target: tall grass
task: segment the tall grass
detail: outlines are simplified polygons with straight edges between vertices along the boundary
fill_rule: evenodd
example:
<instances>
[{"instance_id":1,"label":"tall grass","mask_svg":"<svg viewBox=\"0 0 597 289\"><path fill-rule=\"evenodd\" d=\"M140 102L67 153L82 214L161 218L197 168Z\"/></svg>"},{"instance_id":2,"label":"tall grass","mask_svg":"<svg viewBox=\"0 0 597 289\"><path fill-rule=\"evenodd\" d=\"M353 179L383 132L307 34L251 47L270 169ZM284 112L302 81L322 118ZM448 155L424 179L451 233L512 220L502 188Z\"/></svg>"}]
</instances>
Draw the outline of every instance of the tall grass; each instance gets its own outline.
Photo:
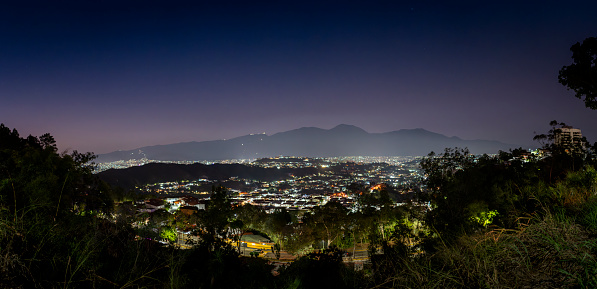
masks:
<instances>
[{"instance_id":1,"label":"tall grass","mask_svg":"<svg viewBox=\"0 0 597 289\"><path fill-rule=\"evenodd\" d=\"M535 198L541 206L540 211L533 212L530 217L520 218L517 229L505 229L495 228L464 235L448 245L437 241L434 253L398 256L378 263L386 266L384 276L378 276L375 288L597 288L597 189L597 177L592 169L569 174L566 180L548 188Z\"/></svg>"}]
</instances>

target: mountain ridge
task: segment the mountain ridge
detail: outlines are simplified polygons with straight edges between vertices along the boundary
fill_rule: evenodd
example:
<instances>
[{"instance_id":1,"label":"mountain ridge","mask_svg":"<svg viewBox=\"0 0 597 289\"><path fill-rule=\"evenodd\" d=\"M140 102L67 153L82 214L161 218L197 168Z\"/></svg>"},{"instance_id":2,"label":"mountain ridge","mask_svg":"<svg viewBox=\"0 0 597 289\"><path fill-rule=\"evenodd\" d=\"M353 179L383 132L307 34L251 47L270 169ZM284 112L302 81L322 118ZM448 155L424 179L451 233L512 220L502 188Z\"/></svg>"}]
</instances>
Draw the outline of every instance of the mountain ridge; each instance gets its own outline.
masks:
<instances>
[{"instance_id":1,"label":"mountain ridge","mask_svg":"<svg viewBox=\"0 0 597 289\"><path fill-rule=\"evenodd\" d=\"M264 134L251 134L224 140L196 141L141 147L133 150L119 151L99 155L96 162L106 162L144 158L167 161L188 161L238 159L249 159L282 155L289 156L322 157L349 156L361 155L366 156L404 156L427 155L430 151L441 152L447 147L468 147L473 154L496 153L500 150L506 150L520 146L490 140L464 140L456 136L450 137L421 128L409 129L403 129L381 133L370 133L354 125L341 124L329 129L323 129L315 127L303 127L270 135Z\"/></svg>"}]
</instances>

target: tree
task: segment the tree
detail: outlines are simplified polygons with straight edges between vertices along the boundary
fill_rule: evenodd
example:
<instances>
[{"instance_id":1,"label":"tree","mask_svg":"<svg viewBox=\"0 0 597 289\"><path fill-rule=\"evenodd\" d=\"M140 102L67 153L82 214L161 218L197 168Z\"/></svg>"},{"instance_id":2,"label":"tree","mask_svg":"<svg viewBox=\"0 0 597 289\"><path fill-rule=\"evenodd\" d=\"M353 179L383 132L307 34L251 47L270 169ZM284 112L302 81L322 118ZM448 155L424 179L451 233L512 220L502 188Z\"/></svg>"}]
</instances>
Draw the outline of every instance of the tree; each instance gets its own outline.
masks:
<instances>
[{"instance_id":1,"label":"tree","mask_svg":"<svg viewBox=\"0 0 597 289\"><path fill-rule=\"evenodd\" d=\"M585 39L582 43L575 43L570 49L573 53L572 57L573 61L571 65L562 67L558 75L559 82L568 88L575 91L575 96L580 99L584 98L585 106L593 110L597 109L597 37L590 37Z\"/></svg>"},{"instance_id":2,"label":"tree","mask_svg":"<svg viewBox=\"0 0 597 289\"><path fill-rule=\"evenodd\" d=\"M558 144L556 141L558 135L562 133L562 129L567 127L565 123L554 120L550 122L551 129L550 129L547 134L539 134L534 136L533 139L539 142L544 150L550 153L543 161L549 170L549 182L555 179L556 180L565 176L568 170L572 170L574 171L581 168L587 163L589 163L592 156L592 149L585 137L578 139L574 139L566 144L562 143Z\"/></svg>"},{"instance_id":3,"label":"tree","mask_svg":"<svg viewBox=\"0 0 597 289\"><path fill-rule=\"evenodd\" d=\"M364 275L351 269L342 262L342 251L334 247L318 252L312 252L303 256L298 258L287 267L281 271L279 278L280 288L368 288Z\"/></svg>"},{"instance_id":4,"label":"tree","mask_svg":"<svg viewBox=\"0 0 597 289\"><path fill-rule=\"evenodd\" d=\"M477 158L469 154L467 150L447 149L443 155L437 156L433 153L421 160L421 168L427 176L425 182L428 191L421 198L429 202L432 208L426 215L426 223L444 237L455 237L463 233L474 231L488 225L497 212L501 212L500 217L508 216L502 212L511 211L512 196L509 180L513 172L497 157L482 156Z\"/></svg>"},{"instance_id":5,"label":"tree","mask_svg":"<svg viewBox=\"0 0 597 289\"><path fill-rule=\"evenodd\" d=\"M267 216L265 212L259 207L254 206L250 204L245 204L245 205L234 208L233 212L235 217L235 220L231 222L230 226L238 232L235 235L235 239L237 246L239 253L241 249L241 240L243 235L250 230L262 230L264 222Z\"/></svg>"},{"instance_id":6,"label":"tree","mask_svg":"<svg viewBox=\"0 0 597 289\"><path fill-rule=\"evenodd\" d=\"M327 242L326 249L336 240L343 235L348 223L347 214L348 216L348 210L339 203L334 201L329 201L325 205L314 208L312 212L304 217L304 223L313 228L313 230L318 238Z\"/></svg>"},{"instance_id":7,"label":"tree","mask_svg":"<svg viewBox=\"0 0 597 289\"><path fill-rule=\"evenodd\" d=\"M81 154L77 152L58 154L54 138L49 134L45 134L40 137L29 136L23 139L15 129L11 130L0 123L0 249L1 253L0 288L10 288L59 287L71 287L76 283L83 287L94 287L90 284L77 283L93 279L91 272L104 271L99 261L118 255L119 248L107 247L134 239L133 231L122 224L112 224L105 218L98 218L102 211L107 212L112 208L111 189L97 178L92 172L89 162L94 158L92 153Z\"/></svg>"},{"instance_id":8,"label":"tree","mask_svg":"<svg viewBox=\"0 0 597 289\"><path fill-rule=\"evenodd\" d=\"M49 134L45 134L38 138L33 136L21 138L16 130L11 131L0 123L0 198L12 205L8 207L13 213L28 208L35 208L36 212L43 212L54 220L59 214L74 212L81 214L94 214L102 211L107 212L111 210L113 205L111 188L92 174L92 161L95 156L91 153L81 153L74 151L70 154L58 154L54 138Z\"/></svg>"},{"instance_id":9,"label":"tree","mask_svg":"<svg viewBox=\"0 0 597 289\"><path fill-rule=\"evenodd\" d=\"M177 239L177 233L176 228L169 226L164 226L160 228L160 232L159 234L161 238L170 242L170 243L174 243Z\"/></svg>"},{"instance_id":10,"label":"tree","mask_svg":"<svg viewBox=\"0 0 597 289\"><path fill-rule=\"evenodd\" d=\"M533 136L533 140L537 141L541 144L543 149L546 149L552 151L554 150L556 134L560 132L560 128L557 128L557 126L563 127L567 125L566 124L562 122L560 123L556 120L554 120L549 123L551 127L547 134L540 134Z\"/></svg>"},{"instance_id":11,"label":"tree","mask_svg":"<svg viewBox=\"0 0 597 289\"><path fill-rule=\"evenodd\" d=\"M427 157L423 158L420 164L421 167L426 176L426 182L427 187L432 194L432 198L437 198L433 193L443 186L448 181L454 177L455 173L468 167L474 164L474 157L472 156L467 148L463 149L455 148L454 149L446 148L443 155L437 155L432 151Z\"/></svg>"},{"instance_id":12,"label":"tree","mask_svg":"<svg viewBox=\"0 0 597 289\"><path fill-rule=\"evenodd\" d=\"M232 209L230 199L228 195L228 190L222 186L212 187L212 194L205 210L200 211L200 216L198 217L203 227L204 231L203 238L226 239L230 234L229 226L232 219Z\"/></svg>"},{"instance_id":13,"label":"tree","mask_svg":"<svg viewBox=\"0 0 597 289\"><path fill-rule=\"evenodd\" d=\"M293 233L293 227L290 225L292 221L292 217L288 211L284 208L276 210L272 213L267 215L265 220L264 231L269 235L270 239L280 246L280 244L285 245ZM272 248L272 250L275 254L275 249L281 250L281 247Z\"/></svg>"},{"instance_id":14,"label":"tree","mask_svg":"<svg viewBox=\"0 0 597 289\"><path fill-rule=\"evenodd\" d=\"M400 214L398 209L394 207L394 203L389 195L388 189L388 185L384 184L380 184L373 187L371 191L367 190L361 193L358 198L357 202L360 214L358 216L363 219L359 223L365 231L369 240L371 254L374 253L379 245L388 242L388 238L397 220L400 219Z\"/></svg>"}]
</instances>

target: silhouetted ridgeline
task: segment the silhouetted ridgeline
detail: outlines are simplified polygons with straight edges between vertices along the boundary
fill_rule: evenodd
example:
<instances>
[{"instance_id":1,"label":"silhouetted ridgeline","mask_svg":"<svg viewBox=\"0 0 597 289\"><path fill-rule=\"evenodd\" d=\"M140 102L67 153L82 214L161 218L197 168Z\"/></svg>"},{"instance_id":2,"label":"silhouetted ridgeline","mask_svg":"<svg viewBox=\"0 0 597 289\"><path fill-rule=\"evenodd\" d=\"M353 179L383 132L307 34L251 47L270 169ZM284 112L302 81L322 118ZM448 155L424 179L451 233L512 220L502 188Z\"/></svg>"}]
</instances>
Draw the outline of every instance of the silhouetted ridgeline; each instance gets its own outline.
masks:
<instances>
[{"instance_id":1,"label":"silhouetted ridgeline","mask_svg":"<svg viewBox=\"0 0 597 289\"><path fill-rule=\"evenodd\" d=\"M108 162L113 161L145 158L156 160L187 161L202 160L244 159L281 156L329 157L342 156L404 156L427 155L430 151L440 152L449 147L468 147L472 154L496 153L500 150L506 151L520 146L495 141L479 140L464 140L457 137L449 137L422 129L406 129L384 133L369 133L360 128L349 125L340 125L328 130L312 127L304 127L299 129L278 133L270 136L263 134L249 135L227 140L196 142L191 142L143 147L138 149L126 151L120 151L99 155L97 162Z\"/></svg>"},{"instance_id":2,"label":"silhouetted ridgeline","mask_svg":"<svg viewBox=\"0 0 597 289\"><path fill-rule=\"evenodd\" d=\"M203 178L221 180L236 177L264 181L274 181L288 178L290 174L297 176L301 176L313 174L322 169L312 168L299 168L295 169L287 168L270 168L254 167L238 164L218 164L206 165L197 163L189 165L157 163L152 163L137 167L132 167L125 169L113 169L102 172L98 174L99 178L111 185L129 189L134 188L135 185L144 185L150 183L176 181L184 179L196 179Z\"/></svg>"}]
</instances>

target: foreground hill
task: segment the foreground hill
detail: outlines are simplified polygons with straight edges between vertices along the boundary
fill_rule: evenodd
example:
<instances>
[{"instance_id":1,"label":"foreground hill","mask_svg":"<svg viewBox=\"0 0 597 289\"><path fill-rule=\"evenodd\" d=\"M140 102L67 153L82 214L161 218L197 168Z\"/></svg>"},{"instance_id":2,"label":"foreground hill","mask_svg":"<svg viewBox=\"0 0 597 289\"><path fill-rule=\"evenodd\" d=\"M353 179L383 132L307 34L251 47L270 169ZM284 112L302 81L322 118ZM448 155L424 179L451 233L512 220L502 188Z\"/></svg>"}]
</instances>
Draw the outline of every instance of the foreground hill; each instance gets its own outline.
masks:
<instances>
[{"instance_id":1,"label":"foreground hill","mask_svg":"<svg viewBox=\"0 0 597 289\"><path fill-rule=\"evenodd\" d=\"M264 134L242 136L233 139L212 141L178 143L174 144L150 146L127 151L120 151L99 155L97 162L108 162L113 161L146 158L155 160L182 161L236 159L271 157L282 155L291 156L326 157L363 155L370 156L392 156L425 155L432 151L441 152L447 147L468 147L473 154L496 153L500 150L506 151L517 146L496 141L480 140L464 140L457 137L449 137L422 129L405 129L383 133L369 133L358 127L342 124L328 130L314 127L305 127L268 136Z\"/></svg>"},{"instance_id":2,"label":"foreground hill","mask_svg":"<svg viewBox=\"0 0 597 289\"><path fill-rule=\"evenodd\" d=\"M233 177L252 179L269 182L288 178L289 174L300 176L315 174L320 170L316 168L294 168L296 169L284 168L278 169L247 166L240 164L218 164L206 165L198 163L189 165L158 163L153 163L142 166L132 167L125 169L114 169L105 171L97 174L100 178L111 185L131 189L138 185L144 185L150 183L156 183L174 181L185 179L196 179L203 178L221 180Z\"/></svg>"}]
</instances>

